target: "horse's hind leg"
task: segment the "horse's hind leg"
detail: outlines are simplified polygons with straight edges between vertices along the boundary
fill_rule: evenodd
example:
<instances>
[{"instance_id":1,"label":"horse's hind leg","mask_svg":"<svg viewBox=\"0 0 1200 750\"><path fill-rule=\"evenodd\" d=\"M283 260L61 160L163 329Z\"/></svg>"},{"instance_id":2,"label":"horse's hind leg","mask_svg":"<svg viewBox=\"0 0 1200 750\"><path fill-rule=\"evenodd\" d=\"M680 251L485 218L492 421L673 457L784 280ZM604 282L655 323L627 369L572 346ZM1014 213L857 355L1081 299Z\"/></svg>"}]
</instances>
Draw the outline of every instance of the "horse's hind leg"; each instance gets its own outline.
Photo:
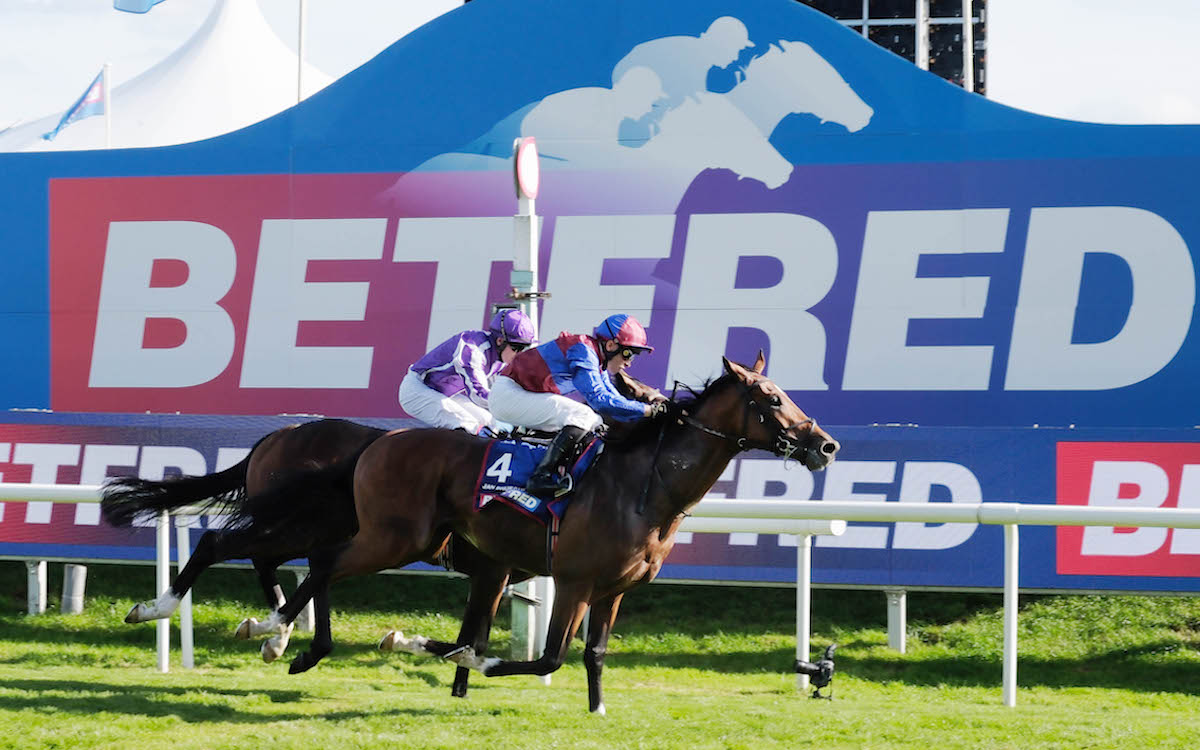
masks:
<instances>
[{"instance_id":1,"label":"horse's hind leg","mask_svg":"<svg viewBox=\"0 0 1200 750\"><path fill-rule=\"evenodd\" d=\"M394 630L385 635L378 648L385 651L405 651L416 654L429 653L443 658L468 646L477 654L485 654L490 638L490 630L509 576L509 569L492 569L472 574L470 594L457 641L453 643L429 639L422 636L405 637L402 632ZM451 693L452 697L465 697L467 693L470 669L459 665L456 671Z\"/></svg>"},{"instance_id":2,"label":"horse's hind leg","mask_svg":"<svg viewBox=\"0 0 1200 750\"><path fill-rule=\"evenodd\" d=\"M214 564L228 558L221 556L222 532L206 531L199 540L196 547L187 563L173 582L156 600L145 601L137 604L129 611L125 618L125 623L137 623L160 619L169 618L177 609L181 599L192 587L199 574Z\"/></svg>"},{"instance_id":3,"label":"horse's hind leg","mask_svg":"<svg viewBox=\"0 0 1200 750\"><path fill-rule=\"evenodd\" d=\"M268 558L260 557L254 557L252 561L269 611L273 612L282 607L286 600L277 577L277 569L288 559L275 557ZM234 638L244 640L262 635L268 632L256 617L250 617L243 620L235 630Z\"/></svg>"},{"instance_id":4,"label":"horse's hind leg","mask_svg":"<svg viewBox=\"0 0 1200 750\"><path fill-rule=\"evenodd\" d=\"M618 594L592 604L591 625L584 654L584 660L587 676L589 699L589 711L603 715L607 712L603 700L601 677L609 638L623 594Z\"/></svg>"},{"instance_id":5,"label":"horse's hind leg","mask_svg":"<svg viewBox=\"0 0 1200 750\"><path fill-rule=\"evenodd\" d=\"M262 644L264 659L271 661L267 657L268 650L281 654L286 647L293 622L308 601L328 588L331 583L352 575L376 572L389 567L400 567L418 559L421 550L430 545L415 546L404 544L404 537L363 538L359 533L350 542L333 549L310 555L310 573L280 610L273 614L267 624L278 632ZM309 669L317 663L324 654L315 651L306 657L302 654L295 659L289 672L293 674ZM314 637L314 643L327 653L333 648L327 624L325 638L321 638L320 630ZM318 623L323 619L323 615L318 615Z\"/></svg>"},{"instance_id":6,"label":"horse's hind leg","mask_svg":"<svg viewBox=\"0 0 1200 750\"><path fill-rule=\"evenodd\" d=\"M475 669L490 677L505 675L522 674L545 675L557 670L563 664L569 642L579 627L588 606L587 600L591 592L591 585L559 586L556 597L547 635L545 650L540 658L532 661L511 661L478 655L470 648L448 657L459 665Z\"/></svg>"},{"instance_id":7,"label":"horse's hind leg","mask_svg":"<svg viewBox=\"0 0 1200 750\"><path fill-rule=\"evenodd\" d=\"M306 671L317 664L320 660L332 652L334 648L331 631L328 585L317 591L313 597L315 613L315 633L308 651L300 654L295 658L289 667L289 674L295 674Z\"/></svg>"}]
</instances>

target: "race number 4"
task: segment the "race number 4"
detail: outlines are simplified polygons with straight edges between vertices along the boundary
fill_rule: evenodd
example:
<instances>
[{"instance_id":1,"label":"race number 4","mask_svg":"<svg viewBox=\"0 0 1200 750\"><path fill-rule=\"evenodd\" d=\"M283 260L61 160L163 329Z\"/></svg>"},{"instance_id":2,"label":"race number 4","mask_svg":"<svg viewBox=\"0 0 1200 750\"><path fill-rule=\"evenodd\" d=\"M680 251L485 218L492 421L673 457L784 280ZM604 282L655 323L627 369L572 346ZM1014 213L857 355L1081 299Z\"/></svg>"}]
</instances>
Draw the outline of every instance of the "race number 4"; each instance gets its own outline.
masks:
<instances>
[{"instance_id":1,"label":"race number 4","mask_svg":"<svg viewBox=\"0 0 1200 750\"><path fill-rule=\"evenodd\" d=\"M499 484L506 484L508 479L513 473L511 469L512 453L504 453L491 464L484 474L488 477L492 478Z\"/></svg>"}]
</instances>

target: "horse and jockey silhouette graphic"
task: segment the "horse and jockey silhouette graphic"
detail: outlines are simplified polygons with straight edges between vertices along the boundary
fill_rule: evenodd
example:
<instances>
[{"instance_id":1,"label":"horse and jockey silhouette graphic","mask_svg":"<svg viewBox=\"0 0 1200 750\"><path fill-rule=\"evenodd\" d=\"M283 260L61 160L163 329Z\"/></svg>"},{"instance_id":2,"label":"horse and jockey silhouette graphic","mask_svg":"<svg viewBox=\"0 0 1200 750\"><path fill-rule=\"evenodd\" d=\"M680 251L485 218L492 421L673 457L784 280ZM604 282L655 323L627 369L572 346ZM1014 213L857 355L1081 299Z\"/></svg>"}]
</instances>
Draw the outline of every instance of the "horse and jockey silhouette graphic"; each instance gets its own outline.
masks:
<instances>
[{"instance_id":1,"label":"horse and jockey silhouette graphic","mask_svg":"<svg viewBox=\"0 0 1200 750\"><path fill-rule=\"evenodd\" d=\"M676 206L690 185L704 170L730 170L741 179L754 180L773 190L788 182L794 167L769 141L777 126L790 115L806 115L841 126L856 134L868 125L874 112L831 65L804 41L779 40L759 46L750 41L745 25L733 17L719 17L699 36L672 36L650 40L634 47L612 69L612 87L590 86L563 90L529 103L501 119L490 130L460 148L425 161L383 193L384 203L403 200L405 179L419 179L422 173L509 169L513 138L535 135L546 170L603 170L614 188L638 189L651 182L655 197L665 205ZM709 71L735 65L736 84L724 94L708 90Z\"/></svg>"}]
</instances>

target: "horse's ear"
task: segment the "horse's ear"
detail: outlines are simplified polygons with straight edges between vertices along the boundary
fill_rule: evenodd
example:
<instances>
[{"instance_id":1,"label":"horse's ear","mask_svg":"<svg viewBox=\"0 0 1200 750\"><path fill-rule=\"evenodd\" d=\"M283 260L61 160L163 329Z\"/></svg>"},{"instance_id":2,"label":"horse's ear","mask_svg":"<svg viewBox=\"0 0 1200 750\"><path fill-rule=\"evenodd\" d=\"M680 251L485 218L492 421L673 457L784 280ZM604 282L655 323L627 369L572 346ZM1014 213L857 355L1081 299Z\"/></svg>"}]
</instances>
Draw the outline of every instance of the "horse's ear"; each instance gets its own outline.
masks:
<instances>
[{"instance_id":1,"label":"horse's ear","mask_svg":"<svg viewBox=\"0 0 1200 750\"><path fill-rule=\"evenodd\" d=\"M757 358L752 370L758 374L762 374L765 368L765 364L766 362L763 350L760 348L758 352Z\"/></svg>"},{"instance_id":2,"label":"horse's ear","mask_svg":"<svg viewBox=\"0 0 1200 750\"><path fill-rule=\"evenodd\" d=\"M722 358L725 371L732 375L738 375L744 372L744 368L723 356Z\"/></svg>"}]
</instances>

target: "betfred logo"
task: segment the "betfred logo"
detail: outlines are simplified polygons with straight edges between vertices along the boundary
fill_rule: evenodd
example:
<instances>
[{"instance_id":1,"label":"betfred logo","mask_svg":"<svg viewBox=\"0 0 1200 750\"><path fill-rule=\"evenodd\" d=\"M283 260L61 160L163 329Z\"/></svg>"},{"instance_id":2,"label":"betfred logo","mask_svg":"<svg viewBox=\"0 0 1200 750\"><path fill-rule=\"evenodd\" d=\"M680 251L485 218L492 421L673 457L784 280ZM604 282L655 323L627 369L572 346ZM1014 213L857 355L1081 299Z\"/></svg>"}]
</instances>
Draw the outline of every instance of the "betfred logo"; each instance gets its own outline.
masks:
<instances>
[{"instance_id":1,"label":"betfred logo","mask_svg":"<svg viewBox=\"0 0 1200 750\"><path fill-rule=\"evenodd\" d=\"M1164 508L1200 508L1200 443L1107 443L1061 442L1057 444L1057 504L1105 507ZM1127 528L1090 526L1057 528L1057 574L1179 577L1200 575L1200 529L1176 529L1152 527Z\"/></svg>"}]
</instances>

